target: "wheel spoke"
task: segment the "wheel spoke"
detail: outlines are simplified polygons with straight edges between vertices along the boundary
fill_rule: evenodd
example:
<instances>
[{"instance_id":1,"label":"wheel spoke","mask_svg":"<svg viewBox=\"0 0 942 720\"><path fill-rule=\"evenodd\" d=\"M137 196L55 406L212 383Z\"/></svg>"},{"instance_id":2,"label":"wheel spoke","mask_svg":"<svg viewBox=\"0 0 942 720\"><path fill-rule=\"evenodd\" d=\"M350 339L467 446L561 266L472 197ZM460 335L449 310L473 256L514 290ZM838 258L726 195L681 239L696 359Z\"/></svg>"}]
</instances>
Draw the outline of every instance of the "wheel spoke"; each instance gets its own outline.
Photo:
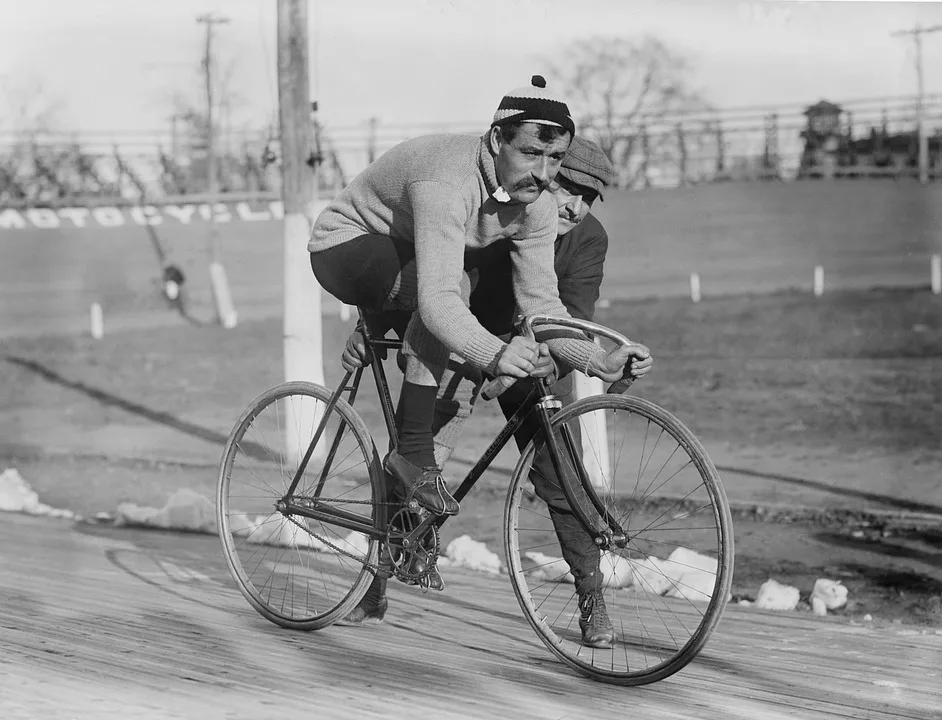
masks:
<instances>
[{"instance_id":1,"label":"wheel spoke","mask_svg":"<svg viewBox=\"0 0 942 720\"><path fill-rule=\"evenodd\" d=\"M232 575L243 595L258 612L271 621L284 627L313 629L330 624L350 611L365 591L373 576L367 571L378 556L378 540L354 533L320 516L316 519L279 512L279 500L286 499L296 507L314 499L305 489L318 487L317 508L324 510L350 508L371 525L380 485L372 440L362 421L345 401L335 403L322 435L290 499L284 497L295 477L330 399L331 390L309 383L285 383L263 394L246 412L233 431L221 466L217 507L217 525ZM320 468L321 444L337 441L331 467Z\"/></svg>"},{"instance_id":2,"label":"wheel spoke","mask_svg":"<svg viewBox=\"0 0 942 720\"><path fill-rule=\"evenodd\" d=\"M732 561L732 529L720 479L700 444L678 420L649 402L627 395L590 397L563 409L553 420L554 428L566 422L575 428L584 414L597 413L606 417L609 439L604 447L585 442L587 457L594 457L596 467L604 467L602 450L610 450L608 488L597 494L610 516L621 519L630 541L626 548L600 554L586 530L565 530L571 567L564 559L551 514L530 485L530 467L535 453L528 447L511 481L505 542L510 576L522 608L542 641L560 659L582 673L603 681L621 684L641 684L657 681L683 668L699 652L719 618L723 603L706 602L714 593L728 593ZM612 647L588 647L582 643L578 597L570 571L589 572L594 566L602 576L607 612L616 636ZM553 480L534 476L535 481L550 485ZM574 463L573 457L564 457L567 465Z\"/></svg>"}]
</instances>

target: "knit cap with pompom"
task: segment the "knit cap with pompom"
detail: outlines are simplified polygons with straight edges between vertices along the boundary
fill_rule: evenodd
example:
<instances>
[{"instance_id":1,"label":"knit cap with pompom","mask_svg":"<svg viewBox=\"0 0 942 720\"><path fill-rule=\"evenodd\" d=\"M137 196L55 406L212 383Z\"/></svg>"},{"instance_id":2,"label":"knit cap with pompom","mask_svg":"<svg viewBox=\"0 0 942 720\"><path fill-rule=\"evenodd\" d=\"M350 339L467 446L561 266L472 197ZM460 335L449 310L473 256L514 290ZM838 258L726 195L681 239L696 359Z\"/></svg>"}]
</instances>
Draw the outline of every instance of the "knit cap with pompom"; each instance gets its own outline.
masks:
<instances>
[{"instance_id":1,"label":"knit cap with pompom","mask_svg":"<svg viewBox=\"0 0 942 720\"><path fill-rule=\"evenodd\" d=\"M575 127L567 103L546 89L546 81L541 75L534 75L531 79L531 85L517 88L507 93L503 98L493 118L492 127L526 121L560 126L569 131L571 135L575 136Z\"/></svg>"}]
</instances>

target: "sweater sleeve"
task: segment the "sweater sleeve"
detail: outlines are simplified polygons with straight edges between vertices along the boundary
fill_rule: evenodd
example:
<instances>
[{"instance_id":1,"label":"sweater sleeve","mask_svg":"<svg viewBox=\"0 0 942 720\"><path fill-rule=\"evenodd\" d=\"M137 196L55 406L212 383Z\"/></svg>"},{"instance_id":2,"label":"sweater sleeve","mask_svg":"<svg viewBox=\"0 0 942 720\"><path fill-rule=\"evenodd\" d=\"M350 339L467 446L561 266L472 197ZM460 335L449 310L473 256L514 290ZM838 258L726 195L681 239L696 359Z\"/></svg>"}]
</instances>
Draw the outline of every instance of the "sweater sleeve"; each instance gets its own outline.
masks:
<instances>
[{"instance_id":1,"label":"sweater sleeve","mask_svg":"<svg viewBox=\"0 0 942 720\"><path fill-rule=\"evenodd\" d=\"M554 246L557 228L555 203L547 203L536 209L544 214L535 218L534 229L529 235L515 240L512 255L514 286L517 303L522 314L526 316L538 314L572 317L560 299L557 277L554 266L555 251ZM546 340L552 354L571 367L585 372L592 357L604 353L599 347L579 333L560 328L561 331Z\"/></svg>"},{"instance_id":2,"label":"sweater sleeve","mask_svg":"<svg viewBox=\"0 0 942 720\"><path fill-rule=\"evenodd\" d=\"M506 344L483 328L467 307L461 295L461 284L464 270L465 233L470 212L456 187L437 181L419 181L411 184L408 189L413 216L418 288L418 310L426 326L449 350L464 358L476 368L493 373Z\"/></svg>"}]
</instances>

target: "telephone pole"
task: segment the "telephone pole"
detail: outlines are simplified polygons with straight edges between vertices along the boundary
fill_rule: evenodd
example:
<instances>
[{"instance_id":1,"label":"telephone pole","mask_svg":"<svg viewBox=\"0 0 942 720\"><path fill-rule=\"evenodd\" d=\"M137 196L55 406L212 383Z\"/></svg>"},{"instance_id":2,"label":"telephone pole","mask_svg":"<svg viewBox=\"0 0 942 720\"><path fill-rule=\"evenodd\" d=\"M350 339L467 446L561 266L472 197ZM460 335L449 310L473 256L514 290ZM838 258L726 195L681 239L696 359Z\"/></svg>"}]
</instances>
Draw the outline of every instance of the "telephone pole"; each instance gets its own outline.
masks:
<instances>
[{"instance_id":1,"label":"telephone pole","mask_svg":"<svg viewBox=\"0 0 942 720\"><path fill-rule=\"evenodd\" d=\"M311 260L307 248L311 221L322 206L317 200L314 168L307 162L312 152L312 134L308 29L308 0L277 0L277 49L280 128L284 213L284 269L285 291L284 324L284 359L286 380L307 380L320 384L324 383L322 337L321 290L311 271Z\"/></svg>"},{"instance_id":2,"label":"telephone pole","mask_svg":"<svg viewBox=\"0 0 942 720\"><path fill-rule=\"evenodd\" d=\"M915 51L915 61L917 77L917 118L919 179L922 184L926 184L928 180L928 141L925 124L924 89L924 75L922 55L922 35L942 31L942 25L923 28L917 23L913 29L893 32L891 36L910 36L914 39Z\"/></svg>"},{"instance_id":3,"label":"telephone pole","mask_svg":"<svg viewBox=\"0 0 942 720\"><path fill-rule=\"evenodd\" d=\"M219 322L226 328L234 327L237 322L237 316L233 306L227 278L224 268L220 261L218 230L215 220L215 206L218 200L218 180L216 167L213 82L213 32L216 25L226 24L230 22L228 18L210 13L197 16L197 22L206 26L204 58L203 62L206 96L206 133L207 155L207 191L210 208L210 273L212 290Z\"/></svg>"},{"instance_id":4,"label":"telephone pole","mask_svg":"<svg viewBox=\"0 0 942 720\"><path fill-rule=\"evenodd\" d=\"M205 25L205 47L203 63L206 100L206 116L207 170L208 180L207 191L210 196L211 202L215 202L218 189L218 180L216 171L213 80L214 60L212 49L214 26L230 23L228 18L210 13L198 16L197 22ZM217 248L214 241L213 250L213 260L217 259Z\"/></svg>"}]
</instances>

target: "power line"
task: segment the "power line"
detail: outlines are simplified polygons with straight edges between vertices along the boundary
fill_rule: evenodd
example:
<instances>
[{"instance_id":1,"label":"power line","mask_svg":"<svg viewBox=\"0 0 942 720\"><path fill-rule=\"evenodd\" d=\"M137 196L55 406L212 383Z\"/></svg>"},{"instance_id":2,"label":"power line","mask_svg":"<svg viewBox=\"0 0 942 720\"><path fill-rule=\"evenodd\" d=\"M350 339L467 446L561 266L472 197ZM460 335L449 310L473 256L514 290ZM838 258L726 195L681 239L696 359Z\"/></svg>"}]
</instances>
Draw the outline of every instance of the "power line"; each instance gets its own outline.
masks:
<instances>
[{"instance_id":1,"label":"power line","mask_svg":"<svg viewBox=\"0 0 942 720\"><path fill-rule=\"evenodd\" d=\"M213 54L212 43L214 26L231 22L228 18L212 13L197 16L197 22L206 25L205 53L203 62L205 74L207 109L207 157L208 191L210 202L214 204L218 198L218 180L216 171L215 138L213 111ZM214 213L211 213L209 226L210 246L210 275L212 291L215 303L218 321L226 328L234 327L237 321L237 314L233 306L227 276L220 260L218 230Z\"/></svg>"},{"instance_id":2,"label":"power line","mask_svg":"<svg viewBox=\"0 0 942 720\"><path fill-rule=\"evenodd\" d=\"M924 74L922 54L922 39L923 35L942 31L942 25L938 25L924 28L917 23L912 29L896 31L890 34L897 37L902 36L912 36L915 47L915 61L917 77L917 128L919 144L919 170L920 182L924 184L928 182L928 141L924 124Z\"/></svg>"},{"instance_id":3,"label":"power line","mask_svg":"<svg viewBox=\"0 0 942 720\"><path fill-rule=\"evenodd\" d=\"M212 50L213 30L216 25L226 24L230 22L228 18L212 13L197 16L197 22L206 25L204 58L203 62L207 108L206 125L208 192L212 198L218 191L216 171L214 117L213 108L214 103L213 90L213 54ZM218 245L215 228L211 228L211 255L214 263L218 258Z\"/></svg>"}]
</instances>

